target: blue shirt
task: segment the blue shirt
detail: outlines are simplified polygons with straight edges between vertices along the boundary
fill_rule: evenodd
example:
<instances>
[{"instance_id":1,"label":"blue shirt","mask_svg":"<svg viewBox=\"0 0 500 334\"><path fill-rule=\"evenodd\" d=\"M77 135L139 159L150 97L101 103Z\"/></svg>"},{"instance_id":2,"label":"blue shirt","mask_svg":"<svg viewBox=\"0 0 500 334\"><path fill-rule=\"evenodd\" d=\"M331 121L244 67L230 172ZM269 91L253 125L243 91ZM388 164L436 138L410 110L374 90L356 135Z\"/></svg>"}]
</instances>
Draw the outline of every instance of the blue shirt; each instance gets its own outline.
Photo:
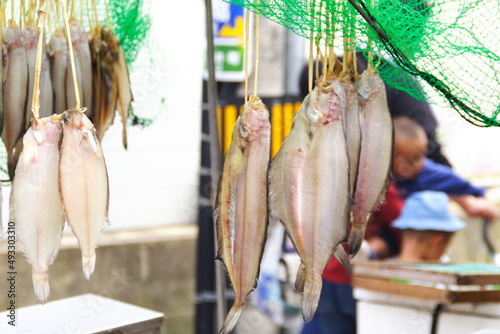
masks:
<instances>
[{"instance_id":1,"label":"blue shirt","mask_svg":"<svg viewBox=\"0 0 500 334\"><path fill-rule=\"evenodd\" d=\"M396 183L402 197L406 198L413 192L429 190L440 191L448 194L449 195L471 195L479 197L485 195L485 188L473 186L472 184L459 176L449 167L436 163L427 157L424 162L424 167L414 180L401 180L396 177Z\"/></svg>"}]
</instances>

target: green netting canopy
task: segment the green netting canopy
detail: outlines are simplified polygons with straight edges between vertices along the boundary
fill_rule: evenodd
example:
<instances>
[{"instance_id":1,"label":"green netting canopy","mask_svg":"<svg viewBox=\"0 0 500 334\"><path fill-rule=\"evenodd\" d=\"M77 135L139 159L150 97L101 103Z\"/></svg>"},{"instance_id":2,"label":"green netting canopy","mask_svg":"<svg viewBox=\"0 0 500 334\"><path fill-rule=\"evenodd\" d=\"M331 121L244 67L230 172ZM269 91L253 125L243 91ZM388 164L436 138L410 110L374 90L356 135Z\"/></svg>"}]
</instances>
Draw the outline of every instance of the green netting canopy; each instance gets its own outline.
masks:
<instances>
[{"instance_id":1,"label":"green netting canopy","mask_svg":"<svg viewBox=\"0 0 500 334\"><path fill-rule=\"evenodd\" d=\"M350 51L355 49L372 53L373 57L371 61L387 84L405 91L419 99L431 101L440 104L444 101L453 107L468 121L479 126L500 126L500 40L498 34L500 27L500 1L460 0L456 1L444 0L427 1L413 0L225 0L231 3L243 6L256 13L261 14L302 36L322 45L342 46L346 50Z\"/></svg>"}]
</instances>

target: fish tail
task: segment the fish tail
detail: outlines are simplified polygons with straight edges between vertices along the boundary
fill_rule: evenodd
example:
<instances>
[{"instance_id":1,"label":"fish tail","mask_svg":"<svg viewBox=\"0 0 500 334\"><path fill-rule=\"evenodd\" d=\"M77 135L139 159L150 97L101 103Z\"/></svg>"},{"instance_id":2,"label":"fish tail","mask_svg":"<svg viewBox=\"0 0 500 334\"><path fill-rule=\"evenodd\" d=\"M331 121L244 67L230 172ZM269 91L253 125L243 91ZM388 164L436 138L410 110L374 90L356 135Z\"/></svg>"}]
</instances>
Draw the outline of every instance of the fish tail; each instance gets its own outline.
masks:
<instances>
[{"instance_id":1,"label":"fish tail","mask_svg":"<svg viewBox=\"0 0 500 334\"><path fill-rule=\"evenodd\" d=\"M355 222L352 224L352 228L349 237L348 241L349 247L349 252L351 255L351 257L354 257L358 252L361 247L362 242L364 238L366 227L367 226L366 221L359 223Z\"/></svg>"},{"instance_id":2,"label":"fish tail","mask_svg":"<svg viewBox=\"0 0 500 334\"><path fill-rule=\"evenodd\" d=\"M321 276L317 276L312 282L306 280L304 286L304 292L302 304L302 313L304 321L307 322L311 321L316 311L319 301L322 287L322 283Z\"/></svg>"},{"instance_id":3,"label":"fish tail","mask_svg":"<svg viewBox=\"0 0 500 334\"><path fill-rule=\"evenodd\" d=\"M128 149L127 130L126 125L126 119L123 124L122 133L122 141L123 145L126 150Z\"/></svg>"},{"instance_id":4,"label":"fish tail","mask_svg":"<svg viewBox=\"0 0 500 334\"><path fill-rule=\"evenodd\" d=\"M233 329L237 322L242 312L244 307L244 303L239 303L235 302L227 315L223 325L220 331L219 330L219 334L224 334L229 332Z\"/></svg>"},{"instance_id":5,"label":"fish tail","mask_svg":"<svg viewBox=\"0 0 500 334\"><path fill-rule=\"evenodd\" d=\"M40 302L43 304L47 302L50 292L50 290L48 278L48 271L33 271L32 273L32 277L35 294Z\"/></svg>"},{"instance_id":6,"label":"fish tail","mask_svg":"<svg viewBox=\"0 0 500 334\"><path fill-rule=\"evenodd\" d=\"M95 252L91 252L93 253L90 255L82 255L82 264L84 276L87 280L89 280L94 271L95 266L96 256Z\"/></svg>"},{"instance_id":7,"label":"fish tail","mask_svg":"<svg viewBox=\"0 0 500 334\"><path fill-rule=\"evenodd\" d=\"M298 270L296 279L295 284L295 289L296 291L301 293L304 291L305 279L305 266L303 262L301 262Z\"/></svg>"},{"instance_id":8,"label":"fish tail","mask_svg":"<svg viewBox=\"0 0 500 334\"><path fill-rule=\"evenodd\" d=\"M348 270L350 269L350 259L345 250L345 249L342 244L341 244L337 246L334 252L334 255L337 260Z\"/></svg>"}]
</instances>

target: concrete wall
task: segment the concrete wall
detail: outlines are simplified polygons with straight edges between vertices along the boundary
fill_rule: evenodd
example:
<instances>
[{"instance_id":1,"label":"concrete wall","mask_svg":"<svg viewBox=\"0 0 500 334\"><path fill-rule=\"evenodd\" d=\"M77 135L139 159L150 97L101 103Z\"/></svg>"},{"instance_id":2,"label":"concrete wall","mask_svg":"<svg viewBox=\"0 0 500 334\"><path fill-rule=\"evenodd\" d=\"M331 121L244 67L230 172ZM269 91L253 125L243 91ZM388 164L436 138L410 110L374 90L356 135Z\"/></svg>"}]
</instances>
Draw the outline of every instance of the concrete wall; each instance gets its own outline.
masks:
<instances>
[{"instance_id":1,"label":"concrete wall","mask_svg":"<svg viewBox=\"0 0 500 334\"><path fill-rule=\"evenodd\" d=\"M162 333L175 334L194 333L195 253L197 231L196 226L185 224L160 228L109 232L104 235L98 248L95 272L88 282L83 276L81 265L81 255L75 236L68 234L64 236L59 254L49 271L49 279L51 291L49 301L75 296L87 293L91 293L165 313L165 319ZM31 267L18 249L15 261L16 275L16 294L15 301L17 308L38 304L32 288ZM5 310L11 298L8 298L5 280L7 269L1 272L2 281L0 288L0 310ZM7 264L6 243L3 239L0 243L0 263ZM46 314L60 324L66 322L70 323L76 319L62 319L56 314ZM30 320L19 318L19 322ZM75 317L82 316L75 313Z\"/></svg>"}]
</instances>

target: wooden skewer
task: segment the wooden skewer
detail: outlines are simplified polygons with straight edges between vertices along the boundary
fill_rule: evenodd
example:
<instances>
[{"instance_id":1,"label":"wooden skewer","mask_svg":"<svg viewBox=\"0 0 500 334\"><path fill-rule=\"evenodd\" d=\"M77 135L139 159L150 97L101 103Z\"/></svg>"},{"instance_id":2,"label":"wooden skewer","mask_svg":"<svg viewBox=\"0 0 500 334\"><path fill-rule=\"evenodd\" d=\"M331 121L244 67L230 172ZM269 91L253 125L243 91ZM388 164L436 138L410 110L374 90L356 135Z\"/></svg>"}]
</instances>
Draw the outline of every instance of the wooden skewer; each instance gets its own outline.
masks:
<instances>
[{"instance_id":1,"label":"wooden skewer","mask_svg":"<svg viewBox=\"0 0 500 334\"><path fill-rule=\"evenodd\" d=\"M38 24L39 36L38 40L36 58L35 69L34 86L32 104L32 110L35 120L39 119L40 99L40 87L41 65L43 47L44 29L46 12L45 9L45 0L40 0L40 6L38 12Z\"/></svg>"},{"instance_id":2,"label":"wooden skewer","mask_svg":"<svg viewBox=\"0 0 500 334\"><path fill-rule=\"evenodd\" d=\"M61 0L62 5L63 9L63 15L66 32L68 43L70 60L72 71L74 85L75 91L76 105L75 110L81 110L81 104L78 84L76 76L76 69L73 48L71 35L69 22L67 12L67 7L66 0Z\"/></svg>"},{"instance_id":3,"label":"wooden skewer","mask_svg":"<svg viewBox=\"0 0 500 334\"><path fill-rule=\"evenodd\" d=\"M251 12L250 11L246 11L245 20L245 57L244 61L245 73L244 94L244 103L246 103L248 99L248 81L249 51L250 19Z\"/></svg>"},{"instance_id":4,"label":"wooden skewer","mask_svg":"<svg viewBox=\"0 0 500 334\"><path fill-rule=\"evenodd\" d=\"M254 72L255 70L254 81L254 89L253 96L257 97L258 74L259 54L259 14L254 13L255 21L255 67Z\"/></svg>"}]
</instances>

